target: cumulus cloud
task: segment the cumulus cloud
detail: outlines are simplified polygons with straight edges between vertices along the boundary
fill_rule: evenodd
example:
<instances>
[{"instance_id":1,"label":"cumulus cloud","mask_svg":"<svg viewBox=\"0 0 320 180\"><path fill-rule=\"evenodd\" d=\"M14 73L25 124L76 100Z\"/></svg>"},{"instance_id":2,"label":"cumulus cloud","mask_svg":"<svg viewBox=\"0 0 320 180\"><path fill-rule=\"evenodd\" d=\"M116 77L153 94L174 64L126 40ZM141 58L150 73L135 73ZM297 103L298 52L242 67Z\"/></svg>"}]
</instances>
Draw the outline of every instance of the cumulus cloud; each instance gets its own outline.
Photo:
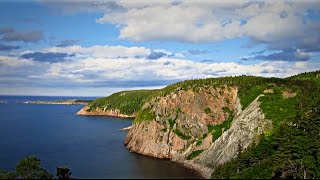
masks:
<instances>
[{"instance_id":1,"label":"cumulus cloud","mask_svg":"<svg viewBox=\"0 0 320 180\"><path fill-rule=\"evenodd\" d=\"M240 75L244 74L249 75L264 76L269 77L271 76L284 77L296 74L302 72L315 70L320 68L320 62L307 61L294 63L289 63L285 61L267 61L255 64L242 64L233 62L219 63L213 63L195 62L190 60L186 60L170 58L161 58L156 60L148 59L120 58L116 59L104 58L92 58L80 59L76 61L61 61L54 63L47 61L38 61L32 58L18 58L2 56L0 59L0 79L2 85L10 86L10 84L33 84L34 86L45 87L108 87L117 88L124 87L128 88L137 87L163 86L171 83L188 79Z\"/></svg>"},{"instance_id":2,"label":"cumulus cloud","mask_svg":"<svg viewBox=\"0 0 320 180\"><path fill-rule=\"evenodd\" d=\"M282 50L293 49L290 51L311 52L316 52L320 51L320 35L318 32L320 28L320 22L319 18L320 6L319 2L315 0L303 1L248 1L250 0L240 1L231 0L225 1L201 1L187 0L176 3L173 1L160 1L150 2L122 0L116 3L125 9L121 11L112 11L107 13L96 21L99 23L112 23L116 25L120 28L120 38L130 39L135 41L164 40L196 43L211 42L215 42L235 38L248 37L253 44L261 43L266 45L269 50ZM280 59L290 61L292 59Z\"/></svg>"},{"instance_id":3,"label":"cumulus cloud","mask_svg":"<svg viewBox=\"0 0 320 180\"><path fill-rule=\"evenodd\" d=\"M37 42L43 39L44 37L42 32L38 30L37 30L17 31L11 28L0 28L0 32L1 40L6 41L13 41L30 42Z\"/></svg>"},{"instance_id":4,"label":"cumulus cloud","mask_svg":"<svg viewBox=\"0 0 320 180\"><path fill-rule=\"evenodd\" d=\"M178 59L168 56L164 56L160 58L154 59L147 57L153 52L161 52L165 54L171 54L163 50L153 50L136 47L132 49L124 47L98 47L99 51L93 47L89 47L69 46L71 47L59 48L55 47L36 52L23 52L19 57L5 56L0 56L0 85L1 89L18 89L31 87L41 89L45 88L54 89L58 87L65 89L71 89L76 87L76 89L95 89L108 89L108 91L115 90L147 88L158 88L181 80L214 77L241 75L243 74L269 77L273 76L280 77L285 77L303 72L316 70L320 68L320 62L316 61L303 61L293 62L270 60L252 64L244 64L232 62L197 62L185 59ZM77 53L84 51L91 52L90 56L77 57ZM119 53L115 53L118 50L123 50L128 57L124 58L119 58ZM114 53L110 55L100 55L101 50ZM144 55L136 59L137 54ZM116 51L112 51L109 48Z\"/></svg>"}]
</instances>

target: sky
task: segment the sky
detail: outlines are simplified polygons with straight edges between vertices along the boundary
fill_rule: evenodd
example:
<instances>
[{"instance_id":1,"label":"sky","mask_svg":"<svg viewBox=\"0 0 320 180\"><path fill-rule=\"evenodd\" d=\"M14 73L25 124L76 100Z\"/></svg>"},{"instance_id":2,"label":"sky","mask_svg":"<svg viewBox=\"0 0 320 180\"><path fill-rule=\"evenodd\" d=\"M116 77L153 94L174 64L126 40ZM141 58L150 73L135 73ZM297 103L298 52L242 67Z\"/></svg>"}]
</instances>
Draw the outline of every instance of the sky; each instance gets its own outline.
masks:
<instances>
[{"instance_id":1,"label":"sky","mask_svg":"<svg viewBox=\"0 0 320 180\"><path fill-rule=\"evenodd\" d=\"M1 0L0 5L0 95L7 95L96 96L106 96L119 91L137 89L157 89L176 82L191 79L244 75L251 75L269 77L287 77L303 72L315 71L320 69L320 0L273 0L263 1L241 0L123 0L111 1L93 0L89 1L75 0L14 0L8 1Z\"/></svg>"}]
</instances>

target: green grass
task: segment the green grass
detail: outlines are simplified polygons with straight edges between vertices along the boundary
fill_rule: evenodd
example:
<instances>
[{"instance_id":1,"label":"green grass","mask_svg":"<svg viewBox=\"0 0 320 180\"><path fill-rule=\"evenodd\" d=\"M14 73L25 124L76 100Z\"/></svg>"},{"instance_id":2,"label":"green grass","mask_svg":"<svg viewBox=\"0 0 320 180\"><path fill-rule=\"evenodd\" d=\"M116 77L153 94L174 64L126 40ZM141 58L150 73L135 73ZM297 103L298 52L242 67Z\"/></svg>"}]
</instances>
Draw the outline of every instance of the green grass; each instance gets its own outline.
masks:
<instances>
[{"instance_id":1,"label":"green grass","mask_svg":"<svg viewBox=\"0 0 320 180\"><path fill-rule=\"evenodd\" d=\"M216 125L208 125L207 124L208 132L212 134L212 141L214 141L219 138L222 135L223 131L222 133L223 128L225 132L227 130L230 128L232 121L234 117L234 113L230 109L225 107L225 108L222 109L227 113L228 113L228 117L227 120L225 120L222 124Z\"/></svg>"},{"instance_id":2,"label":"green grass","mask_svg":"<svg viewBox=\"0 0 320 180\"><path fill-rule=\"evenodd\" d=\"M207 114L211 114L211 109L208 107L204 109L204 112Z\"/></svg>"},{"instance_id":3,"label":"green grass","mask_svg":"<svg viewBox=\"0 0 320 180\"><path fill-rule=\"evenodd\" d=\"M302 73L288 78L286 79L301 80L309 80L313 81L317 84L320 85L320 70L317 71L305 73Z\"/></svg>"},{"instance_id":4,"label":"green grass","mask_svg":"<svg viewBox=\"0 0 320 180\"><path fill-rule=\"evenodd\" d=\"M273 124L273 126L277 128L279 127L281 123L289 121L294 118L297 114L298 112L296 108L298 104L298 97L294 97L288 98L286 99L282 97L282 91L285 89L282 87L276 87L278 88L274 88L274 93L272 94L266 94L266 95L259 98L259 100L261 103L261 107L262 111L265 115L265 118L268 119L272 120Z\"/></svg>"},{"instance_id":5,"label":"green grass","mask_svg":"<svg viewBox=\"0 0 320 180\"><path fill-rule=\"evenodd\" d=\"M191 136L186 135L182 133L179 129L174 129L173 132L182 139L184 140L188 140L191 139Z\"/></svg>"},{"instance_id":6,"label":"green grass","mask_svg":"<svg viewBox=\"0 0 320 180\"><path fill-rule=\"evenodd\" d=\"M188 161L189 160L192 160L193 159L202 153L204 150L197 150L195 151L194 151L186 157Z\"/></svg>"},{"instance_id":7,"label":"green grass","mask_svg":"<svg viewBox=\"0 0 320 180\"><path fill-rule=\"evenodd\" d=\"M174 120L170 118L171 119L168 119L169 124L170 128L171 130L176 122L176 120Z\"/></svg>"},{"instance_id":8,"label":"green grass","mask_svg":"<svg viewBox=\"0 0 320 180\"><path fill-rule=\"evenodd\" d=\"M152 111L149 107L148 109L144 109L139 111L137 116L134 120L134 123L144 121L151 121L155 120L156 116L154 112L155 111Z\"/></svg>"},{"instance_id":9,"label":"green grass","mask_svg":"<svg viewBox=\"0 0 320 180\"><path fill-rule=\"evenodd\" d=\"M122 114L131 115L136 113L141 109L142 105L152 97L156 95L159 91L160 90L134 90L132 91L124 91L116 93L113 94L107 97L101 98L99 98L93 101L88 104L89 110L89 111L93 111L97 108L109 110L116 109L118 109Z\"/></svg>"}]
</instances>

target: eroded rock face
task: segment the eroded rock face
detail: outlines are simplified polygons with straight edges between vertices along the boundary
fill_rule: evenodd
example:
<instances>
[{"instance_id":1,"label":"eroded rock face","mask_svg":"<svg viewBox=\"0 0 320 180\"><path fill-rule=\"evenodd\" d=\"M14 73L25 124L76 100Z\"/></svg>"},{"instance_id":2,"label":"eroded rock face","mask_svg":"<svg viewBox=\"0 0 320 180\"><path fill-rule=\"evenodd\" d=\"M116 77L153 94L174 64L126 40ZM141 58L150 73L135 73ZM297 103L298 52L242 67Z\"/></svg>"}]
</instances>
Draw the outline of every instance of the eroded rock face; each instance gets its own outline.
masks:
<instances>
[{"instance_id":1,"label":"eroded rock face","mask_svg":"<svg viewBox=\"0 0 320 180\"><path fill-rule=\"evenodd\" d=\"M206 168L212 169L216 166L224 163L236 157L239 152L244 150L257 141L257 137L263 133L266 128L270 128L271 124L271 121L265 119L264 115L260 108L260 103L258 100L261 95L255 99L239 116L235 118L229 130L225 132L212 144L210 148L205 151L196 158L189 163L193 164L197 164L201 165Z\"/></svg>"},{"instance_id":2,"label":"eroded rock face","mask_svg":"<svg viewBox=\"0 0 320 180\"><path fill-rule=\"evenodd\" d=\"M89 111L89 107L87 106L86 106L80 110L75 114L80 115L86 115L91 116L89 115L98 116L109 116L120 117L129 118L133 118L137 115L136 114L128 115L120 113L120 111L116 109L110 110L103 110L99 108L96 109L92 111Z\"/></svg>"},{"instance_id":3,"label":"eroded rock face","mask_svg":"<svg viewBox=\"0 0 320 180\"><path fill-rule=\"evenodd\" d=\"M158 158L167 158L180 163L190 168L197 170L205 177L209 178L214 167L231 159L236 157L238 144L240 143L244 150L254 141L255 137L262 133L267 123L259 107L258 98L253 102L242 112L240 102L237 96L237 88L233 87L225 87L223 88L202 88L196 92L191 90L185 91L181 90L176 93L172 93L164 97L158 97L145 104L143 108L152 110L157 117L153 120L138 122L134 123L129 131L125 140L125 144L129 150L135 152ZM230 128L223 131L224 132L218 139L214 140L211 133L208 130L208 125L217 125L226 121L232 115L236 115ZM197 151L203 152L193 159L187 161L188 157Z\"/></svg>"}]
</instances>

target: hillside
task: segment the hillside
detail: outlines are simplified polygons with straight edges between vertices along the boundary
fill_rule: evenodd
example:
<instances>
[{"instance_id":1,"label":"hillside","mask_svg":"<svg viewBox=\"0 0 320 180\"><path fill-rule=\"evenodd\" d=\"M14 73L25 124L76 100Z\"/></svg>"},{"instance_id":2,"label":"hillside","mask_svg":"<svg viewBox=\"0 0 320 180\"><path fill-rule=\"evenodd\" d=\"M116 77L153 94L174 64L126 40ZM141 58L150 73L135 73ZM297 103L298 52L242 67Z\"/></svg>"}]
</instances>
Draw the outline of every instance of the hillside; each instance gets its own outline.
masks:
<instances>
[{"instance_id":1,"label":"hillside","mask_svg":"<svg viewBox=\"0 0 320 180\"><path fill-rule=\"evenodd\" d=\"M129 117L135 117L138 111L142 106L146 100L147 100L158 92L158 90L135 90L131 91L124 91L115 93L107 97L97 99L88 103L88 105L81 109L77 114L82 115L104 115L108 116Z\"/></svg>"},{"instance_id":2,"label":"hillside","mask_svg":"<svg viewBox=\"0 0 320 180\"><path fill-rule=\"evenodd\" d=\"M161 90L141 107L125 140L125 146L131 151L159 158L167 158L198 171L205 177L219 178L266 178L277 177L288 178L292 177L299 178L308 177L306 178L320 177L319 107L320 103L320 87L318 83L319 77L317 72L312 72L285 79L247 76L215 78L183 81L169 86Z\"/></svg>"},{"instance_id":3,"label":"hillside","mask_svg":"<svg viewBox=\"0 0 320 180\"><path fill-rule=\"evenodd\" d=\"M320 70L312 72L307 72L296 75L288 78L289 79L293 79L298 80L296 79L305 80L310 80L316 82L319 86L320 84Z\"/></svg>"}]
</instances>

